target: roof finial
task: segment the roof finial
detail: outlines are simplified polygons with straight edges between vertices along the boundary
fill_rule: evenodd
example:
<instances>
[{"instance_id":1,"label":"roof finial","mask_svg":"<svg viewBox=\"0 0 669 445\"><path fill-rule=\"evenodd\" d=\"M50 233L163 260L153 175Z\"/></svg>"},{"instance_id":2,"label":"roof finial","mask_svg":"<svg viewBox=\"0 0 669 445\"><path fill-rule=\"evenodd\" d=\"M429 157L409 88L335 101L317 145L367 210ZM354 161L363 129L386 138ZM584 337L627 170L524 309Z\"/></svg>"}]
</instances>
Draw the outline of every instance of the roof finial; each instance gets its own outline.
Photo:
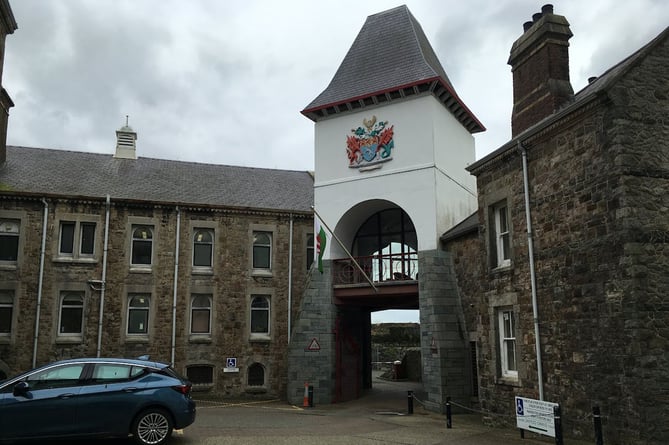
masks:
<instances>
[{"instance_id":1,"label":"roof finial","mask_svg":"<svg viewBox=\"0 0 669 445\"><path fill-rule=\"evenodd\" d=\"M129 115L126 115L126 126L128 126Z\"/></svg>"}]
</instances>

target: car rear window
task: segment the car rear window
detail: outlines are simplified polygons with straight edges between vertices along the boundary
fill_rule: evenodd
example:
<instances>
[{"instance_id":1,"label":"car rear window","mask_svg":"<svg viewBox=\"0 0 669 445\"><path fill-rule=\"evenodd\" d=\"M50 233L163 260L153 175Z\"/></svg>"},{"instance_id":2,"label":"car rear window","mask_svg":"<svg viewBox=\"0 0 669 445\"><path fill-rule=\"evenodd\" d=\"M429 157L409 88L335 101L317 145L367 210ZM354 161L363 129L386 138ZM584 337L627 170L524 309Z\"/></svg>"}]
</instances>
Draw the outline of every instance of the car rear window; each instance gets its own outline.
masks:
<instances>
[{"instance_id":1,"label":"car rear window","mask_svg":"<svg viewBox=\"0 0 669 445\"><path fill-rule=\"evenodd\" d=\"M120 382L132 380L146 373L146 368L139 366L135 366L124 364L102 363L100 364L96 364L93 373L93 381L99 383L103 383Z\"/></svg>"}]
</instances>

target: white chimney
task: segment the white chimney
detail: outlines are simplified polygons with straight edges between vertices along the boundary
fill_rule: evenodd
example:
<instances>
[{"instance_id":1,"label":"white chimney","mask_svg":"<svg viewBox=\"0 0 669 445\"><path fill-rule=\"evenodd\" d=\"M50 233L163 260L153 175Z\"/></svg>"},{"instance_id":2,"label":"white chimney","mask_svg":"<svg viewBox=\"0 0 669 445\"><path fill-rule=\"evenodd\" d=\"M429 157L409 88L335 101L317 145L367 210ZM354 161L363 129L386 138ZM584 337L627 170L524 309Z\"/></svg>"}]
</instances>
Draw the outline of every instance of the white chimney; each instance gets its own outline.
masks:
<instances>
[{"instance_id":1,"label":"white chimney","mask_svg":"<svg viewBox=\"0 0 669 445\"><path fill-rule=\"evenodd\" d=\"M136 152L136 144L137 134L128 124L128 116L126 116L126 125L116 131L117 138L116 151L113 157L125 159L137 159Z\"/></svg>"}]
</instances>

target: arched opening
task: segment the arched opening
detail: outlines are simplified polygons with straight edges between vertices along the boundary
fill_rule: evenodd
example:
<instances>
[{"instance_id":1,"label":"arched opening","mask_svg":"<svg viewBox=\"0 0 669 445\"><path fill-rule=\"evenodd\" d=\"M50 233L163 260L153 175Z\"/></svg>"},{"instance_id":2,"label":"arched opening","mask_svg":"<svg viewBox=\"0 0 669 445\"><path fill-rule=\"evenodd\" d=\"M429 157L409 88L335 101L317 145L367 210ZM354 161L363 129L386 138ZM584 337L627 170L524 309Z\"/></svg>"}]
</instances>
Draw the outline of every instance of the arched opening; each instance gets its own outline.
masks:
<instances>
[{"instance_id":1,"label":"arched opening","mask_svg":"<svg viewBox=\"0 0 669 445\"><path fill-rule=\"evenodd\" d=\"M372 350L372 314L389 310L400 311L413 318L418 319L419 300L418 291L418 239L416 229L409 215L401 208L389 201L374 200L358 204L350 209L340 220L337 226L337 232L344 246L352 256L342 255L332 260L332 277L334 301L338 307L336 325L336 378L335 401L342 401L360 397L365 390L372 388L374 378L373 369L376 360Z\"/></svg>"},{"instance_id":2,"label":"arched opening","mask_svg":"<svg viewBox=\"0 0 669 445\"><path fill-rule=\"evenodd\" d=\"M376 213L369 217L360 227L354 238L352 250L354 256L361 258L364 264L371 265L370 274L373 281L378 282L393 280L416 280L418 271L416 230L408 215L401 208L390 208Z\"/></svg>"}]
</instances>

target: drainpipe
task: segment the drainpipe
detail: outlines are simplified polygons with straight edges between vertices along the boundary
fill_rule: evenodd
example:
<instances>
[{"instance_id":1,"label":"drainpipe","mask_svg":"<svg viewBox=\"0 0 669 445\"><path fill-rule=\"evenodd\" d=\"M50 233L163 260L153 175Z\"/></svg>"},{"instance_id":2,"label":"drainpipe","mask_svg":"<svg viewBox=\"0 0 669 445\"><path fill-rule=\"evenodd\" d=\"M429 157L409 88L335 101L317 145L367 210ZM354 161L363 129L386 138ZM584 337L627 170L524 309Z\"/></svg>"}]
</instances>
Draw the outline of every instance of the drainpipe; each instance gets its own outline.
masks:
<instances>
[{"instance_id":1,"label":"drainpipe","mask_svg":"<svg viewBox=\"0 0 669 445\"><path fill-rule=\"evenodd\" d=\"M538 387L539 391L539 399L544 401L543 386L543 379L539 324L538 313L538 308L536 288L536 280L534 264L534 254L530 207L529 194L529 186L527 162L527 151L519 140L516 145L522 156L524 188L525 208L527 229L528 245L528 250L531 284L533 314L535 337L535 346L537 362Z\"/></svg>"},{"instance_id":2,"label":"drainpipe","mask_svg":"<svg viewBox=\"0 0 669 445\"><path fill-rule=\"evenodd\" d=\"M107 259L108 251L109 222L110 218L110 195L106 195L106 202L105 229L104 239L103 256L100 300L99 311L98 334L96 358L101 356L101 346L103 326L104 305L106 286Z\"/></svg>"},{"instance_id":3,"label":"drainpipe","mask_svg":"<svg viewBox=\"0 0 669 445\"><path fill-rule=\"evenodd\" d=\"M171 352L171 365L174 366L175 362L176 336L176 323L177 301L178 275L179 263L180 232L180 227L181 213L178 205L176 208L177 215L176 230L175 253L174 279L172 313L172 329Z\"/></svg>"},{"instance_id":4,"label":"drainpipe","mask_svg":"<svg viewBox=\"0 0 669 445\"><path fill-rule=\"evenodd\" d=\"M38 341L39 331L40 315L42 295L42 290L44 270L45 251L47 230L48 210L48 204L46 200L42 198L42 202L44 206L43 217L43 225L40 256L38 287L36 312L33 349L32 366L34 369L36 366L36 360Z\"/></svg>"},{"instance_id":5,"label":"drainpipe","mask_svg":"<svg viewBox=\"0 0 669 445\"><path fill-rule=\"evenodd\" d=\"M292 302L292 270L293 248L293 215L291 212L290 216L289 233L289 254L288 271L289 269L288 278L288 311L287 326L288 330L287 335L287 343L290 343L291 329Z\"/></svg>"}]
</instances>

